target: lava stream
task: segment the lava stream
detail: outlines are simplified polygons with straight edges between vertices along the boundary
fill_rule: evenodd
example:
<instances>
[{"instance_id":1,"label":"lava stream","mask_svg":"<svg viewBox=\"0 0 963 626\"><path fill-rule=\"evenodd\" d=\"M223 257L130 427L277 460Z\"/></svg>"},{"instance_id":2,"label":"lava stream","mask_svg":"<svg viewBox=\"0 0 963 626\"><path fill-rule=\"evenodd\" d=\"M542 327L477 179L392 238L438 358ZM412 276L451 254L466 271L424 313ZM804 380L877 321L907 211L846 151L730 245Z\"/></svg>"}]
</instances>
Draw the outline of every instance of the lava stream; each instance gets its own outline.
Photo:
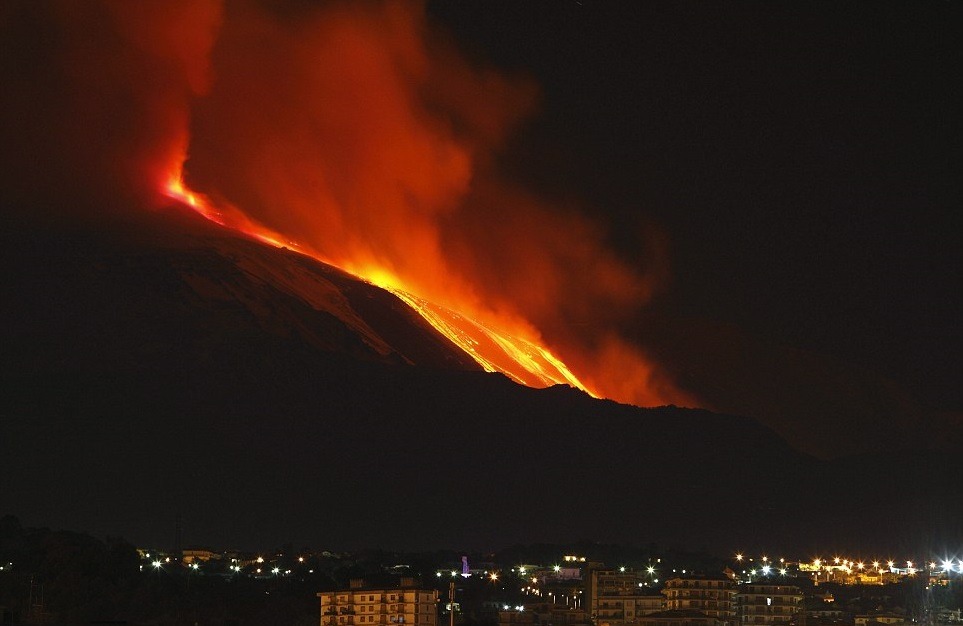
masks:
<instances>
[{"instance_id":1,"label":"lava stream","mask_svg":"<svg viewBox=\"0 0 963 626\"><path fill-rule=\"evenodd\" d=\"M363 276L363 272L351 271L355 275L392 293L416 312L434 328L475 360L485 371L502 373L519 383L532 387L545 387L557 384L564 384L576 387L594 395L568 368L562 361L535 341L508 334L450 309L413 294L397 286L397 279L393 277L392 281L378 280L379 271L373 271L371 276ZM277 247L292 247L304 254L330 265L337 265L284 239L281 235L253 222L236 209L218 209L206 197L187 188L180 173L170 178L164 192L167 196L190 207L203 217L226 228L235 230Z\"/></svg>"}]
</instances>

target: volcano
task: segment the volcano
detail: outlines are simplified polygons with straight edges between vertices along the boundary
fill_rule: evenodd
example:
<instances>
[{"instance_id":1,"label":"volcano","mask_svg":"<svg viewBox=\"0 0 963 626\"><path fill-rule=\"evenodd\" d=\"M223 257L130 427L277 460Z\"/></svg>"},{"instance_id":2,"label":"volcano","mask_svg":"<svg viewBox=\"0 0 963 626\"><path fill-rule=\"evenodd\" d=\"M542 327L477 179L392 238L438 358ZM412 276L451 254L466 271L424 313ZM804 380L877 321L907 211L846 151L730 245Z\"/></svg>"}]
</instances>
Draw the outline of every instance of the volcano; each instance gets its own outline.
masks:
<instances>
[{"instance_id":1,"label":"volcano","mask_svg":"<svg viewBox=\"0 0 963 626\"><path fill-rule=\"evenodd\" d=\"M802 550L831 539L857 546L892 546L959 536L960 466L934 459L906 457L898 467L863 458L826 462L801 454L755 420L669 406L647 409L597 399L565 384L536 390L483 368L394 294L297 252L274 247L216 226L184 208L129 219L108 219L97 223L21 221L4 230L3 376L0 507L27 520L164 545L172 539L175 519L183 518L187 541L244 546L297 542L314 545L425 548L447 545L494 547L515 541L565 541L585 537L609 541L675 542L720 550L761 542ZM917 514L900 520L885 516L892 485L907 487L906 505ZM867 515L879 520L870 530L860 523Z\"/></svg>"}]
</instances>

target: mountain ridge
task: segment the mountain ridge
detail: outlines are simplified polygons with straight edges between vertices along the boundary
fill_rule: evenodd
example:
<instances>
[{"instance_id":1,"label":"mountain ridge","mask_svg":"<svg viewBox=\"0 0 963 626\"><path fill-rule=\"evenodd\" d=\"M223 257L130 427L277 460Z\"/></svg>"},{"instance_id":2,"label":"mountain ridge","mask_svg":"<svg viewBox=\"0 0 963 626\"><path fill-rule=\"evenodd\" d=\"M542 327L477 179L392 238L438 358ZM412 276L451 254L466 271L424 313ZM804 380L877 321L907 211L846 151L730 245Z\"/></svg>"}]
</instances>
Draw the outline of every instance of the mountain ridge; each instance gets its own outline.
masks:
<instances>
[{"instance_id":1,"label":"mountain ridge","mask_svg":"<svg viewBox=\"0 0 963 626\"><path fill-rule=\"evenodd\" d=\"M884 517L886 504L852 497L855 490L877 495L888 487L909 488L922 474L839 476L850 469L802 454L757 420L677 407L641 408L600 399L562 385L539 390L521 386L499 374L486 374L389 293L301 255L223 232L188 216L157 216L127 229L91 224L88 231L29 228L5 231L7 290L16 295L3 310L2 401L0 507L30 522L127 535L145 544L168 542L176 515L183 515L191 542L243 545L288 541L355 547L381 545L410 548L450 545L481 547L592 536L604 541L691 542L722 548L761 540L808 547L830 533L857 542L924 532L947 538L959 531L958 499L960 470L944 460L917 508L925 515L905 525ZM871 533L858 523L866 514L883 520ZM807 507L814 502L831 513L815 517Z\"/></svg>"}]
</instances>

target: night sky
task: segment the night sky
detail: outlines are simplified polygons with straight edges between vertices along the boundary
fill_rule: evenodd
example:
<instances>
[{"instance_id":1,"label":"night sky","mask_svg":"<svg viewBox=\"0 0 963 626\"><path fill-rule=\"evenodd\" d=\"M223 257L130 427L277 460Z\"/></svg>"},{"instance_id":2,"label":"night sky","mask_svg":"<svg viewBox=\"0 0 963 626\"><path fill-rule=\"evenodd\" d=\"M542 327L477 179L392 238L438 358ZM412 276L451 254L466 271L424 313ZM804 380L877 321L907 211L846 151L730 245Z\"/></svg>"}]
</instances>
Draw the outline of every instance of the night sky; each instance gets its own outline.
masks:
<instances>
[{"instance_id":1,"label":"night sky","mask_svg":"<svg viewBox=\"0 0 963 626\"><path fill-rule=\"evenodd\" d=\"M516 137L502 163L506 170L554 197L579 196L610 224L612 243L631 259L638 224L656 224L668 237L672 279L634 329L641 341L673 363L680 377L707 386L750 386L763 366L734 364L764 351L764 360L789 369L799 352L819 363L889 378L924 406L958 413L961 407L961 248L960 127L961 7L955 3L752 3L586 2L432 3L428 11L446 23L463 48L502 67L534 76L541 89L539 112ZM668 337L694 333L705 338L686 342L684 359ZM700 359L731 366L708 377L698 372ZM840 388L811 390L828 406ZM726 406L726 392L707 391Z\"/></svg>"}]
</instances>

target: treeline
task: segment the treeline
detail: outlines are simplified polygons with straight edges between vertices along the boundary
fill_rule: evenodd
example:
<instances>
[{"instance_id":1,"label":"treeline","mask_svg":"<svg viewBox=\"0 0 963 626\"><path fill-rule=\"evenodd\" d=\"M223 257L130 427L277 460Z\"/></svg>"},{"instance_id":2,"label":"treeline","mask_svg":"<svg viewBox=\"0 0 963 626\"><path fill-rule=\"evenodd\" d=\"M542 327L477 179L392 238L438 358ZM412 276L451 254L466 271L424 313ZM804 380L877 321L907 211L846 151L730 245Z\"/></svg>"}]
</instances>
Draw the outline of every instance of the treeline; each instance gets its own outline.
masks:
<instances>
[{"instance_id":1,"label":"treeline","mask_svg":"<svg viewBox=\"0 0 963 626\"><path fill-rule=\"evenodd\" d=\"M135 547L121 539L100 540L82 533L42 528L23 528L16 517L7 515L0 520L0 622L60 624L120 623L141 625L166 624L215 624L219 626L253 624L317 624L318 604L311 584L300 580L232 578L192 575L188 568L173 564L159 569L143 568Z\"/></svg>"}]
</instances>

